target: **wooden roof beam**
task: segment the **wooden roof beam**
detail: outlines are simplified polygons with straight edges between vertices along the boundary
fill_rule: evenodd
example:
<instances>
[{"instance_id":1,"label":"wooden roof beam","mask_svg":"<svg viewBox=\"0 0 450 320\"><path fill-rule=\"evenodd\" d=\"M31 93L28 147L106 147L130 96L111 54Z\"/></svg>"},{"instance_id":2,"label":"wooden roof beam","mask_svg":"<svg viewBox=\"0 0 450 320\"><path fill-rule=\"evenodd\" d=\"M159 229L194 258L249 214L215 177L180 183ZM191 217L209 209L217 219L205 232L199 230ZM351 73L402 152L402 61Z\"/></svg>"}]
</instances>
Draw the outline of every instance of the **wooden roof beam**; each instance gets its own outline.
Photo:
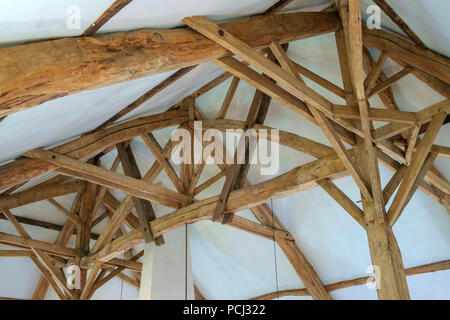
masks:
<instances>
[{"instance_id":1,"label":"wooden roof beam","mask_svg":"<svg viewBox=\"0 0 450 320\"><path fill-rule=\"evenodd\" d=\"M153 30L149 29L85 37L65 38L40 42L0 49L0 69L5 70L0 78L0 117L41 104L47 101L78 92L107 86L126 81L195 65L216 59L228 54L226 50L200 35L186 28L179 28L168 30ZM254 47L259 48L267 46L272 40L276 39L283 43L336 31L341 27L336 14L331 12L301 12L296 13L273 15L262 15L241 19L223 24L224 28L237 34Z\"/></svg>"}]
</instances>

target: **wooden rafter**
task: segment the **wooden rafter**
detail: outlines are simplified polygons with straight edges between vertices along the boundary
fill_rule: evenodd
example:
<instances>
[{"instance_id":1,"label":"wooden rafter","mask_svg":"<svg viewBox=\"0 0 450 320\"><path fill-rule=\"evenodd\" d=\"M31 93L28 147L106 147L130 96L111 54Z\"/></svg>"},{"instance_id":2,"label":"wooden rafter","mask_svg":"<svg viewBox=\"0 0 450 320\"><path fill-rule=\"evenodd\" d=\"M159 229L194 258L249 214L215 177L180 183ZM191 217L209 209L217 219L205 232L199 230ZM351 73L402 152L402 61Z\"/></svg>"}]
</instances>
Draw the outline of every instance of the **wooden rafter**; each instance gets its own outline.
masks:
<instances>
[{"instance_id":1,"label":"wooden rafter","mask_svg":"<svg viewBox=\"0 0 450 320\"><path fill-rule=\"evenodd\" d=\"M383 30L371 30L365 29L363 33L363 40L364 44L383 51L387 52L390 58L397 60L397 59L408 65L440 80L448 84L450 83L450 63L449 59L440 55L434 53L427 49L425 49L414 44L409 41Z\"/></svg>"},{"instance_id":2,"label":"wooden rafter","mask_svg":"<svg viewBox=\"0 0 450 320\"><path fill-rule=\"evenodd\" d=\"M178 110L174 109L169 111L129 121L88 134L51 149L51 151L63 154L78 159L82 159L91 156L120 142L127 141L138 135L148 132L179 124L189 120L187 110ZM54 165L39 160L23 159L19 159L0 167L0 189L8 188L32 179L55 169Z\"/></svg>"},{"instance_id":3,"label":"wooden rafter","mask_svg":"<svg viewBox=\"0 0 450 320\"><path fill-rule=\"evenodd\" d=\"M279 0L273 5L265 11L264 12L263 14L266 15L272 14L282 9L294 0Z\"/></svg>"},{"instance_id":4,"label":"wooden rafter","mask_svg":"<svg viewBox=\"0 0 450 320\"><path fill-rule=\"evenodd\" d=\"M226 212L238 211L278 198L317 186L315 181L327 178L332 178L340 175L345 171L345 167L337 156L334 154L301 166L294 169L280 176L255 185L232 191L227 205ZM156 219L149 224L155 237L186 223L207 219L211 219L212 214L217 202L217 196L196 202L163 217ZM143 240L140 230L136 229L123 236L122 239L116 239L109 243L107 242L104 248L84 259L85 263L96 259L100 259L110 258L120 254L123 249L131 244L141 243Z\"/></svg>"}]
</instances>

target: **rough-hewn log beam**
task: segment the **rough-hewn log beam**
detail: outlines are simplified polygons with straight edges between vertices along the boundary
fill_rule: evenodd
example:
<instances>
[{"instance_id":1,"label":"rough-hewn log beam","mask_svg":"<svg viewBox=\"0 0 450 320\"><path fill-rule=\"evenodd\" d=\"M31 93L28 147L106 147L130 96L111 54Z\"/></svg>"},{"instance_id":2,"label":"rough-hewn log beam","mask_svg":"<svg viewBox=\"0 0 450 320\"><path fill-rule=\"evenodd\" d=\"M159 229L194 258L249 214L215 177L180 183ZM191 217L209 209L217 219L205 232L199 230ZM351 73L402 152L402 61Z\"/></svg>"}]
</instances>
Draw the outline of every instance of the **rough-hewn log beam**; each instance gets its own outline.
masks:
<instances>
[{"instance_id":1,"label":"rough-hewn log beam","mask_svg":"<svg viewBox=\"0 0 450 320\"><path fill-rule=\"evenodd\" d=\"M123 33L116 33L91 37L65 38L0 49L0 68L3 72L0 76L0 116L10 114L45 102L57 98L85 90L98 88L154 74L190 66L216 59L228 54L228 51L213 42L186 28L180 28L169 30L152 30L146 29ZM266 46L275 39L283 43L335 31L341 27L336 14L331 12L319 12L317 13L299 13L255 16L223 24L223 27L237 35L254 47L259 48Z\"/></svg>"}]
</instances>

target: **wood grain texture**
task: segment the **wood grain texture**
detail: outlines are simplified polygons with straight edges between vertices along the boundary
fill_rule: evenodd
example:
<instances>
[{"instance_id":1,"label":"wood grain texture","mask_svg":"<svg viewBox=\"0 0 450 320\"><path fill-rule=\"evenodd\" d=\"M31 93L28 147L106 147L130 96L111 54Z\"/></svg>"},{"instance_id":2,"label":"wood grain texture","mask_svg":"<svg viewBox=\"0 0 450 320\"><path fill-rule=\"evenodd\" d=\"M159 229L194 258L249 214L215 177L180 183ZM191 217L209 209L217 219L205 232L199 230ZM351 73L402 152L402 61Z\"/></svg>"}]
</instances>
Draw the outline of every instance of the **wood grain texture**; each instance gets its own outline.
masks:
<instances>
[{"instance_id":1,"label":"wood grain texture","mask_svg":"<svg viewBox=\"0 0 450 320\"><path fill-rule=\"evenodd\" d=\"M65 38L0 49L0 117L58 98L81 91L94 89L159 73L191 66L216 59L227 55L228 51L200 35L186 28L180 28L169 30L142 30L86 37ZM275 39L283 43L306 38L337 30L341 26L335 13L293 13L289 14L255 16L223 24L223 27L239 36L254 47L259 48L266 46Z\"/></svg>"}]
</instances>

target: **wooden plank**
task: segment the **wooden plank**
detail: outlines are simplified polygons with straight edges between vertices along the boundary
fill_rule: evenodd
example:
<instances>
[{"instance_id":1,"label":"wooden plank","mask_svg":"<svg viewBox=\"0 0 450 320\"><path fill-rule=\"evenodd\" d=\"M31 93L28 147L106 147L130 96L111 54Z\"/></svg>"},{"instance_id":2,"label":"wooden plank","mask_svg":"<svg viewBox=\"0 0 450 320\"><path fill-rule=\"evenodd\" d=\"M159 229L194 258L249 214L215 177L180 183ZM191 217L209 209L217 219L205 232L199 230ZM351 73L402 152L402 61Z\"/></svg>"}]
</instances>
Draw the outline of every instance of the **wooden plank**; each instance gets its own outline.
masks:
<instances>
[{"instance_id":1,"label":"wooden plank","mask_svg":"<svg viewBox=\"0 0 450 320\"><path fill-rule=\"evenodd\" d=\"M239 159L239 153L235 152L234 164L228 169L225 182L221 193L219 197L219 202L213 214L213 221L221 219L223 223L229 223L233 218L234 213L231 213L225 216L224 213L231 191L237 187L238 188L242 186L245 179L246 172L245 167L245 163L249 163L254 150L250 150L249 139L243 135L239 139L237 150L244 150L243 159ZM267 108L268 106L263 106L262 101L263 93L257 89L256 91L246 119L244 127L244 131L253 127L259 114L261 107ZM269 99L267 103L271 103Z\"/></svg>"},{"instance_id":2,"label":"wooden plank","mask_svg":"<svg viewBox=\"0 0 450 320\"><path fill-rule=\"evenodd\" d=\"M269 15L274 13L280 10L286 6L294 0L278 0L277 2L265 11L262 13L265 15Z\"/></svg>"},{"instance_id":3,"label":"wooden plank","mask_svg":"<svg viewBox=\"0 0 450 320\"><path fill-rule=\"evenodd\" d=\"M312 121L314 121L312 116L309 111L304 102L266 78L244 64L231 57L227 57L219 60L214 61L217 65L234 74L243 80L257 88L259 90L265 93L281 103L282 105L287 107L293 111Z\"/></svg>"},{"instance_id":4,"label":"wooden plank","mask_svg":"<svg viewBox=\"0 0 450 320\"><path fill-rule=\"evenodd\" d=\"M133 0L116 0L100 17L85 30L81 36L91 36L94 34L107 22L122 9L132 1Z\"/></svg>"},{"instance_id":5,"label":"wooden plank","mask_svg":"<svg viewBox=\"0 0 450 320\"><path fill-rule=\"evenodd\" d=\"M51 149L52 151L63 154L78 159L83 159L112 146L120 142L127 141L140 134L179 124L189 120L187 110L173 110L129 121L101 130L73 139L57 147ZM8 188L32 179L55 169L55 166L47 162L37 160L25 159L19 159L0 167L0 189Z\"/></svg>"},{"instance_id":6,"label":"wooden plank","mask_svg":"<svg viewBox=\"0 0 450 320\"><path fill-rule=\"evenodd\" d=\"M202 162L202 163L198 165L195 172L190 184L187 194L191 196L194 196L196 187L203 171L205 167L206 163L204 162Z\"/></svg>"},{"instance_id":7,"label":"wooden plank","mask_svg":"<svg viewBox=\"0 0 450 320\"><path fill-rule=\"evenodd\" d=\"M96 262L98 263L95 263L87 280L83 288L79 300L84 300L88 299L99 271L102 265L102 263L100 262Z\"/></svg>"},{"instance_id":8,"label":"wooden plank","mask_svg":"<svg viewBox=\"0 0 450 320\"><path fill-rule=\"evenodd\" d=\"M46 279L48 283L50 283L52 287L58 296L61 300L65 300L66 298L64 294L60 288L58 286L50 273L46 268L38 259L36 256L32 256L31 258L42 274Z\"/></svg>"},{"instance_id":9,"label":"wooden plank","mask_svg":"<svg viewBox=\"0 0 450 320\"><path fill-rule=\"evenodd\" d=\"M422 167L418 173L410 190L409 191L405 201L401 210L402 211L403 211L409 202L423 179L425 175L430 169L433 165L433 163L435 160L437 156L435 153L429 153ZM389 220L389 215L388 218ZM391 222L394 223L396 222Z\"/></svg>"},{"instance_id":10,"label":"wooden plank","mask_svg":"<svg viewBox=\"0 0 450 320\"><path fill-rule=\"evenodd\" d=\"M335 121L350 131L357 130L347 122L335 117L332 112L332 103L305 85L295 76L279 68L276 64L265 57L239 38L210 21L206 18L201 16L195 16L182 19L188 25L216 42L225 48L242 57L248 62L278 82L303 100L324 113ZM300 113L310 120L313 121L304 103L297 99L278 86L268 80L264 84L264 79L257 73L230 58L222 58L215 61L215 63L238 76L256 87L260 90L278 100L285 105ZM278 95L273 93L278 91Z\"/></svg>"},{"instance_id":11,"label":"wooden plank","mask_svg":"<svg viewBox=\"0 0 450 320\"><path fill-rule=\"evenodd\" d=\"M219 173L207 180L203 183L194 189L194 195L196 195L200 193L219 180L223 177L225 177L227 173L226 171L223 171Z\"/></svg>"},{"instance_id":12,"label":"wooden plank","mask_svg":"<svg viewBox=\"0 0 450 320\"><path fill-rule=\"evenodd\" d=\"M294 241L293 237L288 231L284 230L275 229L250 220L236 215L233 215L227 225L248 232L265 238L271 240L275 240L277 241L281 239L285 239L290 241Z\"/></svg>"},{"instance_id":13,"label":"wooden plank","mask_svg":"<svg viewBox=\"0 0 450 320\"><path fill-rule=\"evenodd\" d=\"M97 279L94 283L92 290L93 291L91 294L97 290L106 283L110 280L115 277L119 274L124 271L125 268L122 266L116 268L103 278ZM131 256L130 261L136 261L142 257L144 252L142 249L141 251L132 257Z\"/></svg>"},{"instance_id":14,"label":"wooden plank","mask_svg":"<svg viewBox=\"0 0 450 320\"><path fill-rule=\"evenodd\" d=\"M88 222L88 223L91 227L91 228L95 226L94 221L101 204L102 204L104 197L107 191L107 188L103 186L99 186L98 190L93 208L93 212ZM118 155L117 155L114 160L109 170L113 172L117 170L118 166L120 163L120 159ZM95 222L97 223L100 221L98 220Z\"/></svg>"},{"instance_id":15,"label":"wooden plank","mask_svg":"<svg viewBox=\"0 0 450 320\"><path fill-rule=\"evenodd\" d=\"M111 208L114 213L110 220L101 233L92 250L92 252L95 252L102 248L106 243L110 242L122 223L129 217L130 217L129 213L133 206L132 196L127 196L122 203L118 203L114 208ZM157 177L162 170L162 168L157 161L153 165L144 176L143 181L148 183L152 183ZM171 140L164 147L163 153L166 157L169 154L175 145ZM165 242L159 236L156 240L156 245L161 245Z\"/></svg>"},{"instance_id":16,"label":"wooden plank","mask_svg":"<svg viewBox=\"0 0 450 320\"><path fill-rule=\"evenodd\" d=\"M36 149L24 153L25 156L47 161L60 167L59 172L65 175L75 176L75 177L110 188L116 189L136 197L155 202L174 208L178 208L183 205L189 202L190 198L162 187L153 185L149 185L143 181L112 172L105 169L88 164L51 151Z\"/></svg>"},{"instance_id":17,"label":"wooden plank","mask_svg":"<svg viewBox=\"0 0 450 320\"><path fill-rule=\"evenodd\" d=\"M367 203L372 202L374 206L377 215L380 217L385 214L384 203L380 180L378 161L375 149L372 142L372 125L369 119L369 109L366 97L363 81L363 65L362 42L361 19L361 4L359 0L353 0L348 2L349 7L348 24L348 32L345 36L348 50L347 54L351 76L352 85L356 103L359 109L361 117L361 124L366 152L366 157L365 164L367 168L361 170L366 172L365 176L371 188L371 198L366 197ZM347 1L339 1L341 16L345 15L346 9L342 5Z\"/></svg>"},{"instance_id":18,"label":"wooden plank","mask_svg":"<svg viewBox=\"0 0 450 320\"><path fill-rule=\"evenodd\" d=\"M39 227L45 229L56 231L62 231L64 226L57 224L47 222L20 216L14 215L15 218L22 224ZM95 240L98 238L98 234L92 233L91 234L91 239ZM5 220L7 219L4 216L0 214L0 219ZM78 234L77 233L76 228L73 232L74 235Z\"/></svg>"},{"instance_id":19,"label":"wooden plank","mask_svg":"<svg viewBox=\"0 0 450 320\"><path fill-rule=\"evenodd\" d=\"M445 113L440 113L434 117L424 137L420 143L419 147L413 158L411 163L406 172L403 180L388 212L389 223L392 225L397 221L407 200L409 193L413 186L417 176L422 167L434 141L445 119L446 115Z\"/></svg>"},{"instance_id":20,"label":"wooden plank","mask_svg":"<svg viewBox=\"0 0 450 320\"><path fill-rule=\"evenodd\" d=\"M383 190L383 194L384 204L387 205L387 204L397 188L400 184L406 171L407 167L405 166L401 166L394 174L387 184L384 188Z\"/></svg>"},{"instance_id":21,"label":"wooden plank","mask_svg":"<svg viewBox=\"0 0 450 320\"><path fill-rule=\"evenodd\" d=\"M195 300L207 300L203 295L195 284L194 285L194 292Z\"/></svg>"},{"instance_id":22,"label":"wooden plank","mask_svg":"<svg viewBox=\"0 0 450 320\"><path fill-rule=\"evenodd\" d=\"M82 91L108 86L118 83L211 61L227 55L228 51L218 46L213 42L186 28L167 30L140 29L136 31L97 35L93 37L76 37L45 41L0 49L0 69L5 71L0 79L0 117L64 96ZM333 12L303 12L287 14L255 16L241 19L223 24L223 27L239 36L254 47L259 48L266 47L274 38L283 43L306 38L338 30L340 26L338 18Z\"/></svg>"},{"instance_id":23,"label":"wooden plank","mask_svg":"<svg viewBox=\"0 0 450 320\"><path fill-rule=\"evenodd\" d=\"M335 152L333 148L304 137L295 134L287 131L279 130L279 143L294 150L314 156L312 157L320 158ZM233 120L204 119L206 120L202 120L202 128L206 130L207 129L212 128L224 131L227 129L243 129L245 125L245 121ZM267 139L272 139L271 131L275 128L259 124L255 124L253 128L256 129L256 134L258 135L260 131L258 130L267 130Z\"/></svg>"},{"instance_id":24,"label":"wooden plank","mask_svg":"<svg viewBox=\"0 0 450 320\"><path fill-rule=\"evenodd\" d=\"M295 242L296 241L285 241L280 239L276 239L278 244L292 265L294 269L303 283L309 295L313 296L313 299L330 300L331 296L327 292L324 286L313 267ZM261 205L250 209L253 214L262 224L273 228L277 228L283 230L287 230L277 218L267 205Z\"/></svg>"},{"instance_id":25,"label":"wooden plank","mask_svg":"<svg viewBox=\"0 0 450 320\"><path fill-rule=\"evenodd\" d=\"M225 72L220 75L209 82L200 88L190 95L191 97L195 99L199 97L212 89L216 87L231 77L232 77L232 74L228 72Z\"/></svg>"},{"instance_id":26,"label":"wooden plank","mask_svg":"<svg viewBox=\"0 0 450 320\"><path fill-rule=\"evenodd\" d=\"M393 94L392 88L389 87L383 91L378 94L379 98L387 109L394 110L399 110ZM371 75L372 71L376 64L372 56L370 51L368 50L366 46L363 46L363 65L366 75ZM378 84L387 79L387 77L382 70L379 75L378 80L374 83Z\"/></svg>"},{"instance_id":27,"label":"wooden plank","mask_svg":"<svg viewBox=\"0 0 450 320\"><path fill-rule=\"evenodd\" d=\"M153 241L153 236L151 232L149 224L149 220L155 219L156 215L150 202L134 197L133 196L133 200L138 217L140 225L143 228L144 238L147 243ZM116 145L117 150L121 161L123 170L126 176L141 180L142 178L130 145L126 149L122 143L121 143Z\"/></svg>"},{"instance_id":28,"label":"wooden plank","mask_svg":"<svg viewBox=\"0 0 450 320\"><path fill-rule=\"evenodd\" d=\"M233 220L234 213L231 213L225 216L223 215L230 192L235 189L242 188L248 172L251 160L255 150L255 145L250 146L249 137L242 135L238 143L237 150L244 150L244 159L238 159L238 155L237 151L234 158L235 167L231 166L227 175L226 179L220 198L222 200L217 207L213 215L213 221L219 216L223 217L222 219L222 223L227 223ZM249 128L253 128L255 124L263 124L268 111L269 106L271 102L271 97L256 89L243 129L245 131ZM270 61L277 61L273 53L269 52L268 57ZM267 76L263 75L265 78L269 78L270 81L275 82ZM282 50L287 50L287 44ZM232 184L228 184L229 181Z\"/></svg>"}]
</instances>

